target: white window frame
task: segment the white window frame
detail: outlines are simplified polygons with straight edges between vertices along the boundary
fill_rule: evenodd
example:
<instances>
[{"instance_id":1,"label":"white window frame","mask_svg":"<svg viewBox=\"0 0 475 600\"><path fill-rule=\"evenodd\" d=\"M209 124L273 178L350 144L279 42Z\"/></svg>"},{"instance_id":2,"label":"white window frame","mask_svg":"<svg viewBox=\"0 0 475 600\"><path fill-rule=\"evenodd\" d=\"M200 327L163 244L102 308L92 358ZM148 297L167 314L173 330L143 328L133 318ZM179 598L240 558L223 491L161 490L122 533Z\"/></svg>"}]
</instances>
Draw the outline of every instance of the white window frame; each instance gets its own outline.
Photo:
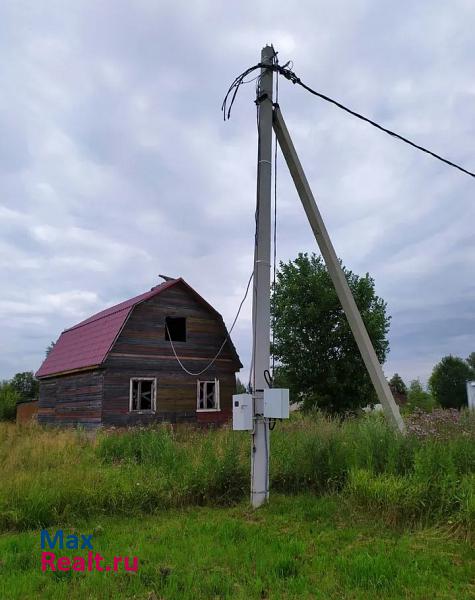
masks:
<instances>
[{"instance_id":1,"label":"white window frame","mask_svg":"<svg viewBox=\"0 0 475 600\"><path fill-rule=\"evenodd\" d=\"M197 405L196 412L217 412L221 411L220 404L220 388L218 378L213 380L197 380ZM206 396L206 385L209 383L213 383L215 386L215 402L216 408L199 408L200 394L200 384L205 384L205 398Z\"/></svg>"},{"instance_id":2,"label":"white window frame","mask_svg":"<svg viewBox=\"0 0 475 600\"><path fill-rule=\"evenodd\" d=\"M131 377L129 387L129 412L137 414L150 413L155 413L156 411L157 384L157 379L152 377ZM133 382L137 381L153 381L152 390L151 409L139 409L135 410L132 408L133 402ZM139 388L140 391L140 385Z\"/></svg>"}]
</instances>

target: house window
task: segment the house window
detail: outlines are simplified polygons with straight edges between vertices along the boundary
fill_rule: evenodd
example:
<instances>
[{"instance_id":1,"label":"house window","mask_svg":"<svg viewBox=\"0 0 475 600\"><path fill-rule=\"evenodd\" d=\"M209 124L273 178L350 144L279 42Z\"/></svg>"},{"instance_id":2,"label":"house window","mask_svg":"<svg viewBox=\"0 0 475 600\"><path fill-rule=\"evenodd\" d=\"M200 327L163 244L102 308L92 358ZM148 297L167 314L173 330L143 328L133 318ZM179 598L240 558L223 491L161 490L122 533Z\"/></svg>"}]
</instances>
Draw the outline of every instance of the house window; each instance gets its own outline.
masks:
<instances>
[{"instance_id":1,"label":"house window","mask_svg":"<svg viewBox=\"0 0 475 600\"><path fill-rule=\"evenodd\" d=\"M165 339L168 341L186 342L186 318L182 317L166 317Z\"/></svg>"},{"instance_id":2,"label":"house window","mask_svg":"<svg viewBox=\"0 0 475 600\"><path fill-rule=\"evenodd\" d=\"M156 378L131 378L130 383L130 398L129 411L156 411Z\"/></svg>"},{"instance_id":3,"label":"house window","mask_svg":"<svg viewBox=\"0 0 475 600\"><path fill-rule=\"evenodd\" d=\"M197 411L220 411L219 392L219 382L216 378L214 381L197 381Z\"/></svg>"}]
</instances>

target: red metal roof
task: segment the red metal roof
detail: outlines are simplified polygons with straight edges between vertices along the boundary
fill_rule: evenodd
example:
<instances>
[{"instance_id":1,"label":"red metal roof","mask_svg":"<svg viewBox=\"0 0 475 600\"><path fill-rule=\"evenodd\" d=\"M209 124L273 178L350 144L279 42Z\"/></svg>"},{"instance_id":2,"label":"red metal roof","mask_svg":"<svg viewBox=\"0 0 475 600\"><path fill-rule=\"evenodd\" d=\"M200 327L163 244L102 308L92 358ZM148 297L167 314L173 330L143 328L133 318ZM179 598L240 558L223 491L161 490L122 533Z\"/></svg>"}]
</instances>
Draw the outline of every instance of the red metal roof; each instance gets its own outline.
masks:
<instances>
[{"instance_id":1,"label":"red metal roof","mask_svg":"<svg viewBox=\"0 0 475 600\"><path fill-rule=\"evenodd\" d=\"M198 296L198 294L180 278L167 281L153 288L149 291L100 312L64 331L37 372L35 377L44 377L63 372L98 366L103 362L131 312L136 305L155 296L179 282L183 283Z\"/></svg>"}]
</instances>

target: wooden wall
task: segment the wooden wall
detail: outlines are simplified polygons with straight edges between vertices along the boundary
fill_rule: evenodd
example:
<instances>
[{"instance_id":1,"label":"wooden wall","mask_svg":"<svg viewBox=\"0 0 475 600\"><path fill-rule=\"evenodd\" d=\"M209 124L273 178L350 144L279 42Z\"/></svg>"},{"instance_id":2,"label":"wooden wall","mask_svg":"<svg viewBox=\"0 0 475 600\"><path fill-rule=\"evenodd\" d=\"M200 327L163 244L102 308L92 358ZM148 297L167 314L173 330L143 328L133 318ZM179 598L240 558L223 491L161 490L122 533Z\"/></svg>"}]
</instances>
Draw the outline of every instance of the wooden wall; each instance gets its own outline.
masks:
<instances>
[{"instance_id":1,"label":"wooden wall","mask_svg":"<svg viewBox=\"0 0 475 600\"><path fill-rule=\"evenodd\" d=\"M38 400L33 401L17 403L16 412L16 422L22 424L28 423L33 420L36 420L38 411Z\"/></svg>"},{"instance_id":2,"label":"wooden wall","mask_svg":"<svg viewBox=\"0 0 475 600\"><path fill-rule=\"evenodd\" d=\"M207 424L220 423L230 418L232 411L232 395L235 390L235 372L242 367L233 346L228 342L220 356L209 370L201 376L190 376L183 371L174 357L170 342L165 339L165 317L185 317L187 321L187 342L174 342L177 353L189 371L196 372L205 367L216 354L226 335L226 329L219 315L200 301L184 285L178 284L153 298L135 307L102 367L94 370L41 379L38 412L38 422L45 424L96 426L101 425L131 425L165 420L170 422L185 421ZM129 399L130 381L131 377L153 377L157 379L156 414L129 412ZM216 378L220 381L220 411L196 413L197 379L209 381Z\"/></svg>"},{"instance_id":3,"label":"wooden wall","mask_svg":"<svg viewBox=\"0 0 475 600\"><path fill-rule=\"evenodd\" d=\"M101 423L103 373L99 370L62 375L51 379L40 380L40 389L38 411L38 422L43 424L64 425L81 425L87 428L98 427Z\"/></svg>"},{"instance_id":4,"label":"wooden wall","mask_svg":"<svg viewBox=\"0 0 475 600\"><path fill-rule=\"evenodd\" d=\"M216 313L201 303L184 286L178 285L136 307L125 325L105 363L104 381L103 424L125 424L146 423L157 420L219 422L230 417L232 406L232 395L235 389L235 372L241 367L232 345L228 343L219 358L212 367L201 376L190 376L183 371L174 357L170 343L165 338L165 317L185 317L187 321L187 342L173 342L177 353L189 371L197 372L207 365L217 352L226 335L225 326ZM147 414L129 413L129 383L131 377L153 377L157 379L157 413L153 415ZM196 413L197 380L213 380L220 379L220 399L221 413Z\"/></svg>"}]
</instances>

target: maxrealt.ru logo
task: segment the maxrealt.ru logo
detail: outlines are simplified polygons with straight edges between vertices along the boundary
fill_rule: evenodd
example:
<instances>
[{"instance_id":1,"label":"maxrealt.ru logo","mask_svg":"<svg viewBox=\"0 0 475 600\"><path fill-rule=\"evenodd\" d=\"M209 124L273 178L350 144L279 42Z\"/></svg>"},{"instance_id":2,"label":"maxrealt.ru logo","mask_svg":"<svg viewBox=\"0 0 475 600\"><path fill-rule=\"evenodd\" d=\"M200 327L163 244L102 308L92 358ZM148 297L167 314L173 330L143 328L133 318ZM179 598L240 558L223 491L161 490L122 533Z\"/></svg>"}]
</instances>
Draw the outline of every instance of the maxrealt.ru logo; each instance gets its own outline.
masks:
<instances>
[{"instance_id":1,"label":"maxrealt.ru logo","mask_svg":"<svg viewBox=\"0 0 475 600\"><path fill-rule=\"evenodd\" d=\"M94 553L92 539L94 534L84 535L82 534L78 536L73 534L65 536L62 530L57 530L52 537L47 530L41 530L41 549L49 548L51 550L61 550L65 549L87 551L87 556L75 556L71 558L66 556L59 556L53 552L43 551L41 555L41 567L42 571L68 571L89 572L94 571L109 572L111 571L116 572L120 570L136 572L138 568L138 557L118 556L114 556L112 560L112 564L104 564L105 558L95 551Z\"/></svg>"}]
</instances>

